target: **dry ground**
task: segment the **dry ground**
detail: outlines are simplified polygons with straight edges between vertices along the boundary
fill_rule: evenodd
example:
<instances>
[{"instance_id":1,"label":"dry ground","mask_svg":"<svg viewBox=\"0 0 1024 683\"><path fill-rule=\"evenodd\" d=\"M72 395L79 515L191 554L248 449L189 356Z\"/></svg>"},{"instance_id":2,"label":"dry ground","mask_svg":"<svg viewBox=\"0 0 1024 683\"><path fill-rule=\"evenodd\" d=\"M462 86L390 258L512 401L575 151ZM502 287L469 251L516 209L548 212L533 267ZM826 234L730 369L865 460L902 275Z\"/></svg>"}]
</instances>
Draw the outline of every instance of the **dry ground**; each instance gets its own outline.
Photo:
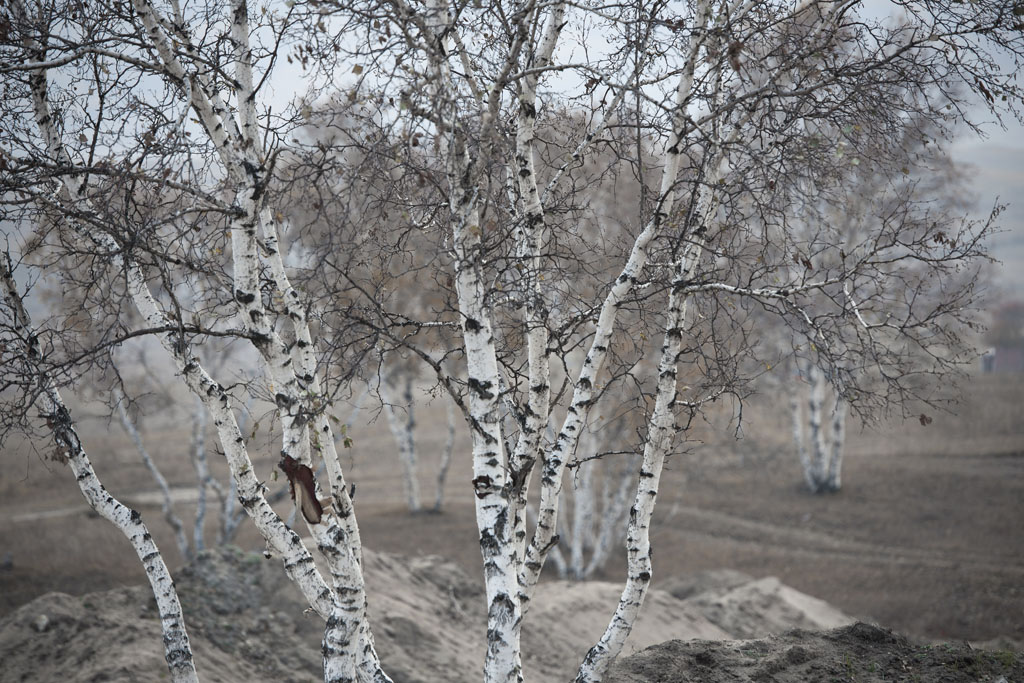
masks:
<instances>
[{"instance_id":1,"label":"dry ground","mask_svg":"<svg viewBox=\"0 0 1024 683\"><path fill-rule=\"evenodd\" d=\"M774 578L754 580L721 570L678 582L674 588L697 591L682 599L659 589L652 590L616 667L604 679L612 682L791 683L854 681L861 683L972 683L1022 680L1024 656L1010 651L982 652L963 644L932 646L909 641L877 627L852 621L823 602L783 586ZM232 547L205 552L176 576L200 678L211 683L306 683L320 679L322 620L302 612L306 602L285 577L280 563ZM0 680L23 683L79 682L150 683L166 680L157 615L146 589L140 586L74 596L50 592L0 619ZM376 598L370 610L378 652L394 683L473 683L480 680L486 615L480 586L458 566L436 556L409 557L366 551L363 556L368 588ZM572 680L580 659L603 629L608 607L620 593L618 584L596 581L571 583L555 581L540 585L523 639L525 679L543 682Z\"/></svg>"},{"instance_id":2,"label":"dry ground","mask_svg":"<svg viewBox=\"0 0 1024 683\"><path fill-rule=\"evenodd\" d=\"M784 446L785 425L767 411L773 396L748 409L747 440L699 447L672 460L661 493L654 534L656 584L680 573L729 567L757 576L774 575L795 588L828 601L850 615L874 620L905 633L928 638L986 640L1000 636L1024 640L1024 376L977 377L956 416L933 414L936 422L924 428L916 420L889 423L882 432L862 432L852 425L842 493L818 498L802 492L796 459ZM76 594L141 582L144 575L129 546L108 523L89 514L68 470L24 445L9 444L4 450L0 490L0 616L46 592L56 590ZM349 479L357 485L356 503L365 544L372 549L413 555L441 554L479 577L465 434L461 434L447 489L447 503L442 513L410 515L405 511L395 451L382 419L352 431L356 446L346 453ZM119 427L75 409L98 472L113 493L141 510L172 566L181 563L156 503L143 494L155 488ZM187 490L193 480L186 454L187 427L151 425L146 438L172 484ZM429 496L436 456L443 438L443 407L435 403L422 406L419 435L423 489ZM256 461L257 471L269 478L277 458L268 454ZM609 580L620 577L625 564L617 558L602 575ZM239 536L240 546L257 548L256 534L248 529ZM180 511L187 519L190 506L181 502Z\"/></svg>"}]
</instances>

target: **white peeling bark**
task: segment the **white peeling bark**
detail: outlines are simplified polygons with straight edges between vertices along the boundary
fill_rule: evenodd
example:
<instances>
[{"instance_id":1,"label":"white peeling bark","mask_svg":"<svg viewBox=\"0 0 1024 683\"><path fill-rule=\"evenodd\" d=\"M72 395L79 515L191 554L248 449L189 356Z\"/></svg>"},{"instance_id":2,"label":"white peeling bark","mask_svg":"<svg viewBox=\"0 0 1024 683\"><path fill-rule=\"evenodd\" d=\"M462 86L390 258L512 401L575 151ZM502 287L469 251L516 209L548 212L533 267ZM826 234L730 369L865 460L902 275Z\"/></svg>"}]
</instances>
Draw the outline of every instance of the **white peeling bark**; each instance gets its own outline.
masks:
<instances>
[{"instance_id":1,"label":"white peeling bark","mask_svg":"<svg viewBox=\"0 0 1024 683\"><path fill-rule=\"evenodd\" d=\"M703 239L691 236L676 259L674 283L670 291L665 321L665 332L659 362L655 404L648 422L648 432L634 501L629 513L626 542L627 558L627 577L618 605L601 639L588 651L577 674L576 683L599 683L621 651L638 616L649 588L652 574L650 527L665 459L671 450L677 432L675 417L678 363L682 352L689 297L684 284L690 280L703 253ZM707 177L697 194L692 212L696 234L710 233L710 223L717 210L716 188L726 169L725 149L720 146L712 156ZM702 26L707 27L709 5L698 5L698 21L704 11Z\"/></svg>"},{"instance_id":2,"label":"white peeling bark","mask_svg":"<svg viewBox=\"0 0 1024 683\"><path fill-rule=\"evenodd\" d=\"M238 125L217 92L198 79L191 80L190 94L192 107L214 142L235 191L236 212L231 221L234 298L238 306L240 323L251 335L271 378L283 435L282 454L306 466L311 465L311 438L327 465L336 515L325 516L327 529L314 529L326 535L317 542L331 570L335 593L330 603L324 642L325 680L346 680L355 675L355 662L371 657L371 664L382 677L365 622L365 596L361 568L361 545L350 498L340 469L327 416L315 404L321 400L313 350L303 306L285 274L277 243L276 227L269 212L261 207L265 183L262 151L256 138L255 102L246 0L233 1L231 40L235 64L234 92L240 121ZM263 305L260 283L259 230L261 226L275 284L286 302L297 337L295 356L281 339ZM186 75L149 0L132 0L170 76L184 82ZM346 547L325 550L326 541L347 543Z\"/></svg>"},{"instance_id":3,"label":"white peeling bark","mask_svg":"<svg viewBox=\"0 0 1024 683\"><path fill-rule=\"evenodd\" d=\"M312 434L304 430L303 438L312 440L315 451L322 460L328 475L330 495L336 514L331 518L339 524L341 535L334 534L335 540L342 540L348 545L334 553L331 549L319 548L330 563L344 561L344 566L333 564L334 590L346 600L359 605L358 609L346 608L349 617L360 620L356 650L358 672L365 679L377 681L390 681L381 668L366 614L367 601L362 570L361 539L351 495L341 467L334 434L324 404L312 416ZM258 218L263 239L262 248L278 293L285 306L285 313L291 321L296 340L287 359L278 357L277 361L283 366L291 365L296 387L300 387L316 401L322 400L322 389L318 374L314 341L308 324L308 307L292 284L283 263L277 222L269 209L263 209ZM325 652L336 651L339 644L350 645L350 636L324 644ZM299 462L313 467L308 447L302 455L307 458ZM305 404L299 395L292 398L300 406ZM347 554L351 554L351 564L348 560ZM339 656L348 656L340 651Z\"/></svg>"},{"instance_id":4,"label":"white peeling bark","mask_svg":"<svg viewBox=\"0 0 1024 683\"><path fill-rule=\"evenodd\" d=\"M100 482L77 433L70 415L52 379L44 374L40 379L43 386L38 400L41 414L51 430L57 447L67 460L83 495L94 510L117 527L131 543L143 566L157 605L163 636L165 662L175 683L198 683L193 655L178 597L170 574L159 550L138 512L127 507L111 495ZM13 323L23 334L26 362L33 363L39 360L40 354L36 337L31 328L31 322L13 279L9 261L3 264L4 299L13 312Z\"/></svg>"},{"instance_id":5,"label":"white peeling bark","mask_svg":"<svg viewBox=\"0 0 1024 683\"><path fill-rule=\"evenodd\" d=\"M519 630L521 615L517 595L517 566L506 486L506 460L501 432L501 418L498 399L499 378L490 313L485 303L485 287L479 270L480 218L472 188L461 188L463 200L452 207L458 211L454 231L456 282L466 349L473 458L473 483L488 605L488 647L485 662L485 681L489 683L522 681Z\"/></svg>"},{"instance_id":6,"label":"white peeling bark","mask_svg":"<svg viewBox=\"0 0 1024 683\"><path fill-rule=\"evenodd\" d=\"M808 408L807 424L811 445L809 450L803 441L803 417L801 413L799 400L795 394L790 400L793 413L793 437L808 488L813 493L835 492L841 489L841 468L845 434L846 404L841 394L837 392L829 423L826 427L824 406L828 387L826 377L820 368L808 361L806 373L808 387L806 401Z\"/></svg>"},{"instance_id":7,"label":"white peeling bark","mask_svg":"<svg viewBox=\"0 0 1024 683\"><path fill-rule=\"evenodd\" d=\"M445 169L449 190L449 207L452 215L455 286L461 320L466 357L469 420L473 457L473 480L476 514L484 572L487 606L487 650L484 663L484 680L488 683L517 683L522 680L517 565L506 475L508 465L502 437L499 397L500 381L493 336L493 326L486 298L487 287L483 277L481 202L477 162L454 118L453 86L444 35L448 26L448 6L446 0L428 0L424 20L429 34L433 92L443 117L450 118L447 143L449 150ZM496 98L501 94L496 90L490 94Z\"/></svg>"}]
</instances>

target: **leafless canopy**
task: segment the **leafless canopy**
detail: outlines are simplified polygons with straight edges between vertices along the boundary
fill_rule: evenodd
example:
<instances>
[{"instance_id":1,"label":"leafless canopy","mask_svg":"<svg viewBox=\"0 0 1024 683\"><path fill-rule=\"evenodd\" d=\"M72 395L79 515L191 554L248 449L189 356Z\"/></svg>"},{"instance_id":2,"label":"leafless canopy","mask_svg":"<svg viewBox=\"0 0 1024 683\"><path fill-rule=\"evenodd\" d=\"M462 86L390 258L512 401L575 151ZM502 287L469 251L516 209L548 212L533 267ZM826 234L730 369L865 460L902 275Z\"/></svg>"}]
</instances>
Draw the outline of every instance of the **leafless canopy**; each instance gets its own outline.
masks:
<instances>
[{"instance_id":1,"label":"leafless canopy","mask_svg":"<svg viewBox=\"0 0 1024 683\"><path fill-rule=\"evenodd\" d=\"M42 284L62 298L38 329L46 371L63 387L107 368L112 352L139 337L155 337L211 413L246 507L326 619L325 669L333 675L380 675L363 612L357 526L330 436L328 408L377 357L420 362L462 409L473 439L473 478L490 613L486 680L520 679L519 628L555 535L562 478L582 435L602 418L633 413L632 437L605 450L633 450L641 460L626 542L630 569L616 617L580 669L580 681L599 680L629 630L651 578L648 527L662 465L691 419L711 400L736 394L779 353L767 340L766 316L794 332L790 349L826 369L854 408L881 409L922 393L922 377L941 380L969 357L962 333L972 322L989 221L969 222L929 189L943 168L925 148L944 145L955 126L974 127L969 104L980 97L990 118L1015 114L1022 96L1013 79L1024 53L1024 5L999 0L892 2L877 16L853 0L638 2L317 1L293 3L19 0L0 10L0 205L22 283ZM305 561L261 496L232 410L247 391L269 400L277 413L283 453L302 465L324 458L338 526L311 525L332 561L333 592L293 563ZM238 386L209 376L196 349L227 337L260 363ZM4 362L4 426L23 425L39 392L35 378ZM524 515L535 470L539 497L535 526Z\"/></svg>"}]
</instances>

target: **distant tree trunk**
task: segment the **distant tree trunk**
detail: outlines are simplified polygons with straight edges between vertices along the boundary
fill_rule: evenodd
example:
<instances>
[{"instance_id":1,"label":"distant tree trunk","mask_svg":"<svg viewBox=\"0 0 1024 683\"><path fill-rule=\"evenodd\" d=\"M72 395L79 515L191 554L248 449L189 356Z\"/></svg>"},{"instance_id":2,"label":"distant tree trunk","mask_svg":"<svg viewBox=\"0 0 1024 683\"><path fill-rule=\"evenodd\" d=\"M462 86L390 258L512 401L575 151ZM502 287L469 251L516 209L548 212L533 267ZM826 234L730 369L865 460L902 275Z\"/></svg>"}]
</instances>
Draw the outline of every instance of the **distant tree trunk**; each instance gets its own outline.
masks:
<instances>
[{"instance_id":1,"label":"distant tree trunk","mask_svg":"<svg viewBox=\"0 0 1024 683\"><path fill-rule=\"evenodd\" d=\"M630 487L634 482L635 464L629 463L624 466L596 457L609 448L625 430L621 421L610 429L603 429L599 432L587 431L581 438L578 451L579 455L572 486L563 487L563 494L571 498L570 523L566 521L566 514L559 517L559 537L568 547L568 559L557 547L552 550L552 560L560 577L580 581L589 579L605 565L613 545L624 537Z\"/></svg>"},{"instance_id":2,"label":"distant tree trunk","mask_svg":"<svg viewBox=\"0 0 1024 683\"><path fill-rule=\"evenodd\" d=\"M114 398L122 427L131 438L144 464L157 485L161 494L163 515L168 524L172 528L181 557L187 562L193 559L194 554L184 530L184 526L180 518L175 511L169 486L165 478L148 452L137 428L127 411L127 399L121 391L115 389Z\"/></svg>"},{"instance_id":3,"label":"distant tree trunk","mask_svg":"<svg viewBox=\"0 0 1024 683\"><path fill-rule=\"evenodd\" d=\"M830 490L837 491L841 489L841 468L845 437L846 403L841 396L837 396L832 417L832 431L831 454L829 459L827 483Z\"/></svg>"},{"instance_id":4,"label":"distant tree trunk","mask_svg":"<svg viewBox=\"0 0 1024 683\"><path fill-rule=\"evenodd\" d=\"M572 520L570 542L569 577L575 580L583 580L584 560L584 550L591 544L595 525L596 502L595 497L594 472L594 463L585 463L578 468L576 482L573 492Z\"/></svg>"},{"instance_id":5,"label":"distant tree trunk","mask_svg":"<svg viewBox=\"0 0 1024 683\"><path fill-rule=\"evenodd\" d=\"M446 397L446 422L447 426L446 439L442 452L437 475L436 492L433 510L438 513L442 508L444 493L444 486L454 449L456 432L456 416L455 407L451 400Z\"/></svg>"},{"instance_id":6,"label":"distant tree trunk","mask_svg":"<svg viewBox=\"0 0 1024 683\"><path fill-rule=\"evenodd\" d=\"M817 490L810 457L804 437L804 418L802 408L802 391L795 390L790 393L789 407L790 411L793 443L797 453L806 484L811 491Z\"/></svg>"},{"instance_id":7,"label":"distant tree trunk","mask_svg":"<svg viewBox=\"0 0 1024 683\"><path fill-rule=\"evenodd\" d=\"M380 383L380 390L389 427L398 447L400 463L402 463L407 504L410 511L417 513L420 509L419 489L417 477L417 458L414 432L415 424L413 393L413 376L407 372L399 375L383 378ZM401 383L401 392L395 385Z\"/></svg>"},{"instance_id":8,"label":"distant tree trunk","mask_svg":"<svg viewBox=\"0 0 1024 683\"><path fill-rule=\"evenodd\" d=\"M595 572L604 567L613 546L624 536L623 523L629 513L629 492L634 480L634 470L631 463L622 467L614 477L604 479L607 490L603 497L605 502L602 508L598 533L594 542L590 560L582 575L585 580L591 578ZM616 482L613 490L610 482Z\"/></svg>"},{"instance_id":9,"label":"distant tree trunk","mask_svg":"<svg viewBox=\"0 0 1024 683\"><path fill-rule=\"evenodd\" d=\"M826 401L827 385L825 374L814 363L807 363L805 373L806 379L806 402L808 410L806 422L801 410L800 389L791 393L790 404L793 440L808 489L814 493L826 493L840 491L842 458L845 435L846 404L841 395L837 393L827 428L825 424L824 406ZM804 438L805 426L809 438Z\"/></svg>"},{"instance_id":10,"label":"distant tree trunk","mask_svg":"<svg viewBox=\"0 0 1024 683\"><path fill-rule=\"evenodd\" d=\"M196 508L196 516L193 533L193 545L196 555L205 549L204 525L207 505L207 489L217 483L210 475L206 454L205 443L205 433L207 425L207 415L206 410L199 398L195 398L193 414L193 433L190 454L196 472L198 496Z\"/></svg>"}]
</instances>

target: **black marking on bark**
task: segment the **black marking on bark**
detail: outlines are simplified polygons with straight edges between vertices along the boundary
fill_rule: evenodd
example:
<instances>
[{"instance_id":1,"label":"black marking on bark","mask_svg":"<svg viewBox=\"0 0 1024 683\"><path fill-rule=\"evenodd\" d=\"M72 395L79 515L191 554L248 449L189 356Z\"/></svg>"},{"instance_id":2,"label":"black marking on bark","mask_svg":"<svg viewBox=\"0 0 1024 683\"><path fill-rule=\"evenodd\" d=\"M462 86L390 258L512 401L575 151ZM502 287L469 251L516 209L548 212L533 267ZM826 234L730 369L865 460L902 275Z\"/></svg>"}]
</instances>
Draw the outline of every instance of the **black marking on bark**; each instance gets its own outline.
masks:
<instances>
[{"instance_id":1,"label":"black marking on bark","mask_svg":"<svg viewBox=\"0 0 1024 683\"><path fill-rule=\"evenodd\" d=\"M499 550L500 546L494 535L489 530L485 530L480 533L480 544L485 556L489 556L495 553Z\"/></svg>"},{"instance_id":2,"label":"black marking on bark","mask_svg":"<svg viewBox=\"0 0 1024 683\"><path fill-rule=\"evenodd\" d=\"M247 305L255 301L255 294L251 293L247 293L239 289L235 290L235 300L245 305Z\"/></svg>"},{"instance_id":3,"label":"black marking on bark","mask_svg":"<svg viewBox=\"0 0 1024 683\"><path fill-rule=\"evenodd\" d=\"M464 329L468 332L474 333L478 332L482 329L482 325L476 319L472 318L466 318L464 325Z\"/></svg>"},{"instance_id":4,"label":"black marking on bark","mask_svg":"<svg viewBox=\"0 0 1024 683\"><path fill-rule=\"evenodd\" d=\"M130 518L132 522L137 524L141 522L141 516L139 512L133 509L130 512Z\"/></svg>"},{"instance_id":5,"label":"black marking on bark","mask_svg":"<svg viewBox=\"0 0 1024 683\"><path fill-rule=\"evenodd\" d=\"M470 377L467 382L470 389L486 400L494 399L495 394L489 391L493 386L493 382L489 381L482 381L472 377Z\"/></svg>"},{"instance_id":6,"label":"black marking on bark","mask_svg":"<svg viewBox=\"0 0 1024 683\"><path fill-rule=\"evenodd\" d=\"M478 498L482 499L492 492L493 486L492 479L486 475L482 475L473 479L472 482L474 488L475 494Z\"/></svg>"},{"instance_id":7,"label":"black marking on bark","mask_svg":"<svg viewBox=\"0 0 1024 683\"><path fill-rule=\"evenodd\" d=\"M193 655L188 649L182 648L175 648L166 651L166 658L169 663L176 668L185 668L193 659ZM165 645L175 641L175 637L169 635L164 637Z\"/></svg>"},{"instance_id":8,"label":"black marking on bark","mask_svg":"<svg viewBox=\"0 0 1024 683\"><path fill-rule=\"evenodd\" d=\"M501 509L496 517L494 525L495 533L498 538L505 538L507 519L507 509Z\"/></svg>"}]
</instances>

